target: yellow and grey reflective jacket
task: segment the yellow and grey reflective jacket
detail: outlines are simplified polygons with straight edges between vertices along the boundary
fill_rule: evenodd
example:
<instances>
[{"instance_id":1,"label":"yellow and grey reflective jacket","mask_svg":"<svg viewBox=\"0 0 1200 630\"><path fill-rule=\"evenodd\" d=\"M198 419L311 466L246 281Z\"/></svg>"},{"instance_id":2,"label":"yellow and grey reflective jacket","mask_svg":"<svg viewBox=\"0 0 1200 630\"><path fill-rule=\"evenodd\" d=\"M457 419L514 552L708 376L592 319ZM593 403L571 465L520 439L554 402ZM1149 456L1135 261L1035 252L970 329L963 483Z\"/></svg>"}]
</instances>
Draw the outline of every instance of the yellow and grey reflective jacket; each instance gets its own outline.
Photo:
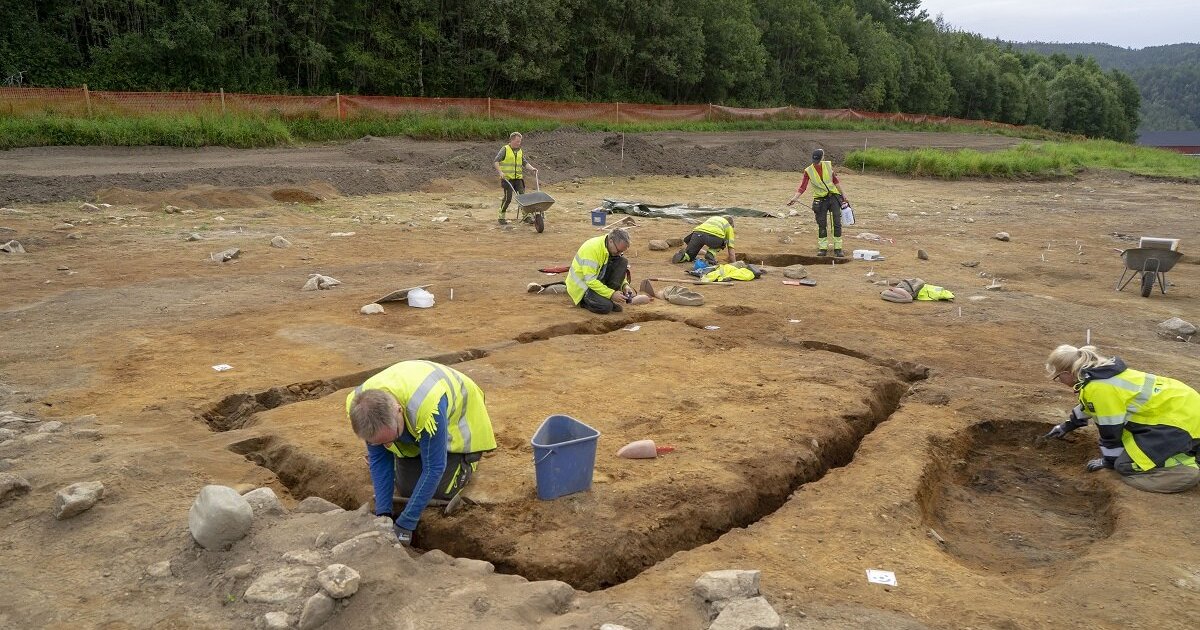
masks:
<instances>
[{"instance_id":1,"label":"yellow and grey reflective jacket","mask_svg":"<svg viewBox=\"0 0 1200 630\"><path fill-rule=\"evenodd\" d=\"M469 377L452 368L428 361L404 361L391 366L368 379L347 396L346 409L348 414L355 396L363 390L376 389L387 391L399 402L404 422L403 430L415 440L436 431L437 426L434 415L442 398L447 398L448 453L470 453L493 450L497 447L482 391ZM399 439L385 447L399 457L414 457L419 455L418 444Z\"/></svg>"},{"instance_id":2,"label":"yellow and grey reflective jacket","mask_svg":"<svg viewBox=\"0 0 1200 630\"><path fill-rule=\"evenodd\" d=\"M523 149L513 150L511 146L506 144L503 148L503 159L499 161L501 171L507 179L513 180L518 179L523 179Z\"/></svg>"},{"instance_id":3,"label":"yellow and grey reflective jacket","mask_svg":"<svg viewBox=\"0 0 1200 630\"><path fill-rule=\"evenodd\" d=\"M1175 456L1182 454L1194 455L1200 446L1200 394L1180 381L1127 368L1123 361L1117 357L1113 364L1083 370L1078 385L1080 406L1085 414L1096 422L1100 434L1102 455L1113 458L1127 452L1136 471L1145 472L1157 467L1181 463Z\"/></svg>"},{"instance_id":4,"label":"yellow and grey reflective jacket","mask_svg":"<svg viewBox=\"0 0 1200 630\"><path fill-rule=\"evenodd\" d=\"M602 297L610 299L614 290L604 285L599 279L599 273L602 267L608 262L610 255L605 242L606 236L595 236L584 242L577 253L571 264L566 283L568 293L575 304L579 304L586 292L589 288Z\"/></svg>"},{"instance_id":5,"label":"yellow and grey reflective jacket","mask_svg":"<svg viewBox=\"0 0 1200 630\"><path fill-rule=\"evenodd\" d=\"M693 229L693 232L699 232L709 234L725 240L725 247L734 248L735 231L731 223L722 216L708 217L708 219Z\"/></svg>"}]
</instances>

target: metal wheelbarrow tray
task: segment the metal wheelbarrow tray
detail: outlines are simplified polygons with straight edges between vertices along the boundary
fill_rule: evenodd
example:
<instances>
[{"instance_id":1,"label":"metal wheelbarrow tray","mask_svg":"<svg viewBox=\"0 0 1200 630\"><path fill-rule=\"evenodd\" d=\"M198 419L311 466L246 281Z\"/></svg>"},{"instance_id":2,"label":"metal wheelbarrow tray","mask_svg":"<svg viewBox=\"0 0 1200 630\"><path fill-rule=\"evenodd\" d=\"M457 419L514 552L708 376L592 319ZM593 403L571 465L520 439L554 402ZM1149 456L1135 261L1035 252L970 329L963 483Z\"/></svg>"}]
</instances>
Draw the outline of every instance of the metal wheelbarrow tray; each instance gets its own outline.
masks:
<instances>
[{"instance_id":1,"label":"metal wheelbarrow tray","mask_svg":"<svg viewBox=\"0 0 1200 630\"><path fill-rule=\"evenodd\" d=\"M1125 265L1121 275L1117 282L1116 290L1121 292L1134 278L1141 277L1141 297L1147 297L1151 295L1155 280L1159 285L1161 293L1165 295L1167 285L1165 274L1172 269L1182 256L1180 252L1171 250L1152 248L1131 248L1123 251L1121 255Z\"/></svg>"},{"instance_id":2,"label":"metal wheelbarrow tray","mask_svg":"<svg viewBox=\"0 0 1200 630\"><path fill-rule=\"evenodd\" d=\"M523 215L533 215L536 232L541 233L544 229L544 212L554 204L555 200L547 193L540 191L540 182L535 172L535 180L536 190L532 192L513 195L518 208L518 220L522 219Z\"/></svg>"}]
</instances>

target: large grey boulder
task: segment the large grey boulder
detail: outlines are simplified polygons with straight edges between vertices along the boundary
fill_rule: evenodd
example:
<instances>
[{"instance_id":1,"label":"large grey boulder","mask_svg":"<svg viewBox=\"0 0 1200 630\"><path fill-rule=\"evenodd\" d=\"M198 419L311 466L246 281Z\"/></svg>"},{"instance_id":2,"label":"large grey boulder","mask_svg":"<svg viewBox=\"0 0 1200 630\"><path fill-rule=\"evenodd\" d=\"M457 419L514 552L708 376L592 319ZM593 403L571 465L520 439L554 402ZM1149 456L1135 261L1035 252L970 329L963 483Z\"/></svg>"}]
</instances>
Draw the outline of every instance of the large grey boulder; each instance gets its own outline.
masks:
<instances>
[{"instance_id":1,"label":"large grey boulder","mask_svg":"<svg viewBox=\"0 0 1200 630\"><path fill-rule=\"evenodd\" d=\"M317 574L318 582L326 594L335 599L342 599L351 596L357 592L361 579L360 574L353 569L343 564L331 564Z\"/></svg>"},{"instance_id":2,"label":"large grey boulder","mask_svg":"<svg viewBox=\"0 0 1200 630\"><path fill-rule=\"evenodd\" d=\"M54 515L56 519L61 520L73 517L93 507L104 496L104 488L103 483L96 481L72 484L56 492L54 506Z\"/></svg>"},{"instance_id":3,"label":"large grey boulder","mask_svg":"<svg viewBox=\"0 0 1200 630\"><path fill-rule=\"evenodd\" d=\"M0 473L0 503L10 496L15 497L30 491L31 487L30 483L24 478L14 474L8 473Z\"/></svg>"},{"instance_id":4,"label":"large grey boulder","mask_svg":"<svg viewBox=\"0 0 1200 630\"><path fill-rule=\"evenodd\" d=\"M318 592L307 600L302 611L298 628L302 630L311 630L319 627L331 618L334 612L335 601L323 592Z\"/></svg>"},{"instance_id":5,"label":"large grey boulder","mask_svg":"<svg viewBox=\"0 0 1200 630\"><path fill-rule=\"evenodd\" d=\"M243 596L244 601L255 603L282 603L301 598L309 585L315 572L314 568L304 565L290 565L264 574L255 579L246 590Z\"/></svg>"},{"instance_id":6,"label":"large grey boulder","mask_svg":"<svg viewBox=\"0 0 1200 630\"><path fill-rule=\"evenodd\" d=\"M286 514L286 510L275 493L271 488L261 487L241 495L250 505L255 515L277 515Z\"/></svg>"},{"instance_id":7,"label":"large grey boulder","mask_svg":"<svg viewBox=\"0 0 1200 630\"><path fill-rule=\"evenodd\" d=\"M189 530L196 541L203 547L210 550L223 550L247 535L251 528L253 517L253 510L249 502L232 488L218 485L208 485L202 489L190 508L188 520Z\"/></svg>"},{"instance_id":8,"label":"large grey boulder","mask_svg":"<svg viewBox=\"0 0 1200 630\"><path fill-rule=\"evenodd\" d=\"M757 570L720 570L705 573L694 584L693 591L701 599L707 602L712 602L733 599L740 599L756 597L760 594L760 584L761 572Z\"/></svg>"},{"instance_id":9,"label":"large grey boulder","mask_svg":"<svg viewBox=\"0 0 1200 630\"><path fill-rule=\"evenodd\" d=\"M1187 341L1197 334L1197 327L1194 325L1178 317L1173 317L1158 324L1157 330L1159 335L1164 338L1174 340Z\"/></svg>"},{"instance_id":10,"label":"large grey boulder","mask_svg":"<svg viewBox=\"0 0 1200 630\"><path fill-rule=\"evenodd\" d=\"M713 623L709 626L709 630L782 630L784 625L780 617L763 597L759 596L754 598L732 601L727 604Z\"/></svg>"}]
</instances>

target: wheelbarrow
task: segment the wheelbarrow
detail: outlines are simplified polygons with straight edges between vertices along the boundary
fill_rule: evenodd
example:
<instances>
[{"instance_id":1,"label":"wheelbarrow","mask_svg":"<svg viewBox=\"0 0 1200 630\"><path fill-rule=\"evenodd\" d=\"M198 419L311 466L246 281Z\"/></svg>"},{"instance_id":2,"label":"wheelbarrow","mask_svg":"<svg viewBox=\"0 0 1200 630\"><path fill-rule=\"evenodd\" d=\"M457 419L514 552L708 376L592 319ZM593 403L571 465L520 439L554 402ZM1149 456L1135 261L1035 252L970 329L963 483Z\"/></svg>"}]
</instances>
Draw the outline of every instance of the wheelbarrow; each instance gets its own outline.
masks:
<instances>
[{"instance_id":1,"label":"wheelbarrow","mask_svg":"<svg viewBox=\"0 0 1200 630\"><path fill-rule=\"evenodd\" d=\"M1116 286L1116 291L1121 291L1134 279L1140 277L1142 297L1149 297L1157 280L1162 294L1166 293L1167 284L1165 274L1172 269L1183 255L1177 251L1153 248L1131 248L1123 251L1121 255L1124 261L1124 268Z\"/></svg>"},{"instance_id":2,"label":"wheelbarrow","mask_svg":"<svg viewBox=\"0 0 1200 630\"><path fill-rule=\"evenodd\" d=\"M522 221L531 216L533 224L537 233L542 233L544 229L544 213L555 201L551 196L544 192L540 191L540 183L536 172L534 172L536 191L519 195L516 190L508 180L504 180L513 191L518 210L517 221Z\"/></svg>"}]
</instances>

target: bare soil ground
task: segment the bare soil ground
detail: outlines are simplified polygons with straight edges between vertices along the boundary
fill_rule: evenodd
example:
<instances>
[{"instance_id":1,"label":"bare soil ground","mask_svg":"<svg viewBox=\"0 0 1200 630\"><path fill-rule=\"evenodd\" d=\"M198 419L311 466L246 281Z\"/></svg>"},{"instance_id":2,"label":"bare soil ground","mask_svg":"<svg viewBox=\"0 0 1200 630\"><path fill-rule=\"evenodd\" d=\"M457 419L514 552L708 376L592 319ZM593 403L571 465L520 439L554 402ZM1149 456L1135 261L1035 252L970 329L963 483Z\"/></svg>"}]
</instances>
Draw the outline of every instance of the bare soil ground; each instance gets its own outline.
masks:
<instances>
[{"instance_id":1,"label":"bare soil ground","mask_svg":"<svg viewBox=\"0 0 1200 630\"><path fill-rule=\"evenodd\" d=\"M201 552L187 533L187 507L205 483L269 485L289 504L315 494L352 510L370 498L369 477L343 414L344 394L374 370L408 358L438 358L472 376L485 390L501 447L485 458L465 509L450 518L430 509L416 535L419 547L492 562L503 575L490 576L384 545L349 555L365 582L329 626L594 628L611 621L637 629L705 627L690 585L704 570L761 568L765 595L792 628L934 628L1186 627L1200 603L1199 490L1169 497L1133 491L1111 474L1082 471L1095 446L1092 429L1039 448L1033 441L1073 405L1071 392L1047 382L1040 365L1054 344L1091 339L1132 366L1200 385L1200 344L1159 339L1154 325L1174 315L1196 322L1200 284L1194 257L1173 269L1167 295L1112 291L1130 236L1159 235L1200 243L1200 187L1097 172L1057 182L941 182L842 172L860 224L846 229L848 248L882 249L886 262L809 266L817 287L785 286L777 272L753 283L701 288L707 305L695 309L658 303L594 317L560 297L525 294L526 282L555 280L536 268L566 263L584 238L597 234L587 214L604 197L778 210L783 218L738 220L739 250L775 265L812 254L816 234L810 211L782 209L815 142L836 153L860 145L1004 146L1012 139L938 134L655 134L625 137L626 165L620 165L620 137L563 130L527 140L556 200L544 233L495 225L496 185L486 176L492 145L382 140L318 148L256 152L86 149L27 150L0 154L6 211L0 212L0 240L19 239L29 253L0 256L0 410L66 422L68 430L43 441L0 444L0 455L33 489L0 505L6 568L0 580L0 627L246 627L265 611L299 608L246 602L232 567L250 562L258 575L284 564L284 552L309 550L328 562L333 545L373 526L364 514L298 515L257 521L252 535L227 552ZM602 431L592 491L545 503L536 499L530 438L544 418L566 413ZM676 219L638 219L631 256L634 277L684 276L646 241L683 235L689 227ZM913 277L948 287L956 302L898 305L880 301L877 280ZM49 513L56 488L93 478L106 483L106 498L82 516L58 522ZM385 315L361 316L357 308L393 289L430 282L438 304L428 311L389 303ZM616 448L641 437L677 447L656 461L619 460ZM97 213L79 210L79 201L111 187L128 188ZM324 201L275 201L272 190L311 185ZM307 275L319 271L345 283L330 291L300 292ZM865 569L895 570L898 587L867 584ZM540 580L563 580L581 591L569 602ZM173 578L149 578L146 566L171 559ZM212 263L207 255L232 246L243 250L233 262ZM185 213L165 214L161 206L190 197ZM893 243L855 240L859 232L879 233ZM363 162L337 170L336 162L356 153ZM290 249L271 248L275 234L293 241Z\"/></svg>"}]
</instances>

